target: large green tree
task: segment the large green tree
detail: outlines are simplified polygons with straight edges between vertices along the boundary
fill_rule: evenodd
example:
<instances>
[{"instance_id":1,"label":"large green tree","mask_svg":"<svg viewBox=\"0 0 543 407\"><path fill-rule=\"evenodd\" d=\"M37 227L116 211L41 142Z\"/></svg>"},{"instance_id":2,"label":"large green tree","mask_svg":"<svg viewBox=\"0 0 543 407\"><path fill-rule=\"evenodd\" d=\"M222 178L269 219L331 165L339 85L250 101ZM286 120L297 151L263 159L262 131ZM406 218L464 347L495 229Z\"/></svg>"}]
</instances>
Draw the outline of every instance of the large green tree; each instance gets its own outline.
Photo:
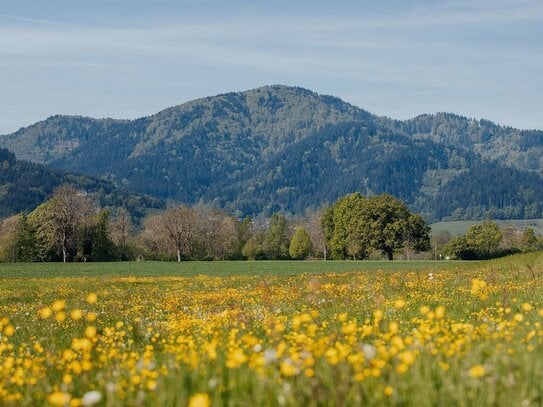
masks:
<instances>
[{"instance_id":1,"label":"large green tree","mask_svg":"<svg viewBox=\"0 0 543 407\"><path fill-rule=\"evenodd\" d=\"M460 259L467 259L471 258L475 256L472 250L468 246L468 244L464 235L452 238L443 248L443 252L447 259L451 259L455 260Z\"/></svg>"},{"instance_id":2,"label":"large green tree","mask_svg":"<svg viewBox=\"0 0 543 407\"><path fill-rule=\"evenodd\" d=\"M37 237L42 250L48 253L48 257L53 258L59 258L64 262L75 257L78 244L78 235L84 223L92 209L92 203L87 197L86 193L79 190L68 184L64 184L57 188L50 199L35 209L29 216L29 221L35 225Z\"/></svg>"},{"instance_id":3,"label":"large green tree","mask_svg":"<svg viewBox=\"0 0 543 407\"><path fill-rule=\"evenodd\" d=\"M429 250L429 227L420 215L412 214L404 203L398 199L386 194L366 198L357 192L343 197L336 202L332 208L332 221L330 221L330 215L326 213L327 218L323 217L323 226L328 227L324 231L333 253L336 258L344 258L348 257L359 258L363 257L372 249L381 251L386 254L389 260L393 260L394 252L403 249L417 251Z\"/></svg>"},{"instance_id":4,"label":"large green tree","mask_svg":"<svg viewBox=\"0 0 543 407\"><path fill-rule=\"evenodd\" d=\"M390 195L384 194L368 198L363 222L365 233L369 238L369 246L374 249L379 250L386 254L389 260L393 260L394 252L407 247L415 251L429 250L429 235L430 229L420 215L412 214L407 207L404 202Z\"/></svg>"}]
</instances>

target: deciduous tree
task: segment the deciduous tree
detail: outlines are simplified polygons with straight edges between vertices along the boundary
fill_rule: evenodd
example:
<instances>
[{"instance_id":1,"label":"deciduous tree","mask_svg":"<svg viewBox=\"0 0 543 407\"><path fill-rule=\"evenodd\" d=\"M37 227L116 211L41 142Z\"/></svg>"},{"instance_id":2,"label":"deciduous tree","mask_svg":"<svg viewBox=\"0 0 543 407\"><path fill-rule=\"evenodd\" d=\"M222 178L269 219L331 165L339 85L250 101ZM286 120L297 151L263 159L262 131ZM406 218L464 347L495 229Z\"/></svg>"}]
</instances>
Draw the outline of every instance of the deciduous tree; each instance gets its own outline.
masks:
<instances>
[{"instance_id":1,"label":"deciduous tree","mask_svg":"<svg viewBox=\"0 0 543 407\"><path fill-rule=\"evenodd\" d=\"M528 228L522 233L521 240L521 247L520 247L523 252L531 252L536 251L540 249L539 241L532 228Z\"/></svg>"},{"instance_id":2,"label":"deciduous tree","mask_svg":"<svg viewBox=\"0 0 543 407\"><path fill-rule=\"evenodd\" d=\"M393 259L394 252L403 248L418 251L429 249L429 228L421 216L412 214L403 202L389 195L382 195L366 198L358 193L354 193L339 199L332 208L332 216L329 211L323 218L323 231L329 242L335 257L344 258L348 255L357 258L365 257L370 249L379 250L388 256L389 260Z\"/></svg>"},{"instance_id":3,"label":"deciduous tree","mask_svg":"<svg viewBox=\"0 0 543 407\"><path fill-rule=\"evenodd\" d=\"M128 260L127 251L127 242L133 230L133 225L131 217L127 210L123 206L115 210L113 215L113 219L109 226L110 230L110 235L112 240L118 248L121 256L121 260Z\"/></svg>"},{"instance_id":4,"label":"deciduous tree","mask_svg":"<svg viewBox=\"0 0 543 407\"><path fill-rule=\"evenodd\" d=\"M271 258L280 259L288 257L289 241L287 220L283 214L273 214L270 220L269 226L265 236L265 250Z\"/></svg>"},{"instance_id":5,"label":"deciduous tree","mask_svg":"<svg viewBox=\"0 0 543 407\"><path fill-rule=\"evenodd\" d=\"M77 231L85 218L91 211L92 205L85 192L79 190L68 184L63 184L55 190L52 197L49 201L47 206L46 217L47 227L53 240L53 244L61 253L63 262L66 262L69 256L74 253L76 246Z\"/></svg>"},{"instance_id":6,"label":"deciduous tree","mask_svg":"<svg viewBox=\"0 0 543 407\"><path fill-rule=\"evenodd\" d=\"M185 206L178 206L166 210L160 214L151 216L146 220L145 225L146 230L157 239L161 240L167 243L168 247L174 251L178 262L181 262L183 253L192 245L198 228L198 219L197 215L193 209Z\"/></svg>"},{"instance_id":7,"label":"deciduous tree","mask_svg":"<svg viewBox=\"0 0 543 407\"><path fill-rule=\"evenodd\" d=\"M480 257L487 258L492 256L493 252L497 251L502 240L502 234L497 223L487 219L486 221L472 226L468 229L465 236L468 247L478 253Z\"/></svg>"}]
</instances>

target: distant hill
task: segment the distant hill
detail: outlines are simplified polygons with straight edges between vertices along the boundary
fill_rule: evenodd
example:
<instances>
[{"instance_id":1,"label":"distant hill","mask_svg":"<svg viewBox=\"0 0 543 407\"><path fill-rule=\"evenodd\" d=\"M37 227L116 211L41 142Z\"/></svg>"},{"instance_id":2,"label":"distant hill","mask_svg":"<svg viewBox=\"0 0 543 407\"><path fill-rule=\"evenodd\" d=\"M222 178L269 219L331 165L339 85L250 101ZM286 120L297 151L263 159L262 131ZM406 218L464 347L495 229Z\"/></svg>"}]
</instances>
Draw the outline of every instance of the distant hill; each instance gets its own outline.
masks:
<instances>
[{"instance_id":1,"label":"distant hill","mask_svg":"<svg viewBox=\"0 0 543 407\"><path fill-rule=\"evenodd\" d=\"M345 193L359 191L365 194L389 193L406 200L413 209L422 212L428 219L543 218L543 132L518 130L451 114L424 115L405 121L379 117L334 97L320 95L302 88L279 86L267 86L245 92L231 93L200 99L170 108L151 116L134 120L95 119L69 116L55 116L9 135L0 136L0 145L14 152L19 158L64 170L100 178L142 194L188 203L202 201L213 202L239 215L285 211L297 213L336 199Z\"/></svg>"},{"instance_id":2,"label":"distant hill","mask_svg":"<svg viewBox=\"0 0 543 407\"><path fill-rule=\"evenodd\" d=\"M163 207L163 203L159 199L129 193L118 189L110 183L84 176L69 174L59 170L53 170L41 165L15 159L14 154L5 149L0 149L0 217L6 217L20 212L28 213L50 197L55 188L64 183L69 183L89 193L89 197L104 207L116 207L123 206L128 209L135 221L144 216L147 209Z\"/></svg>"}]
</instances>

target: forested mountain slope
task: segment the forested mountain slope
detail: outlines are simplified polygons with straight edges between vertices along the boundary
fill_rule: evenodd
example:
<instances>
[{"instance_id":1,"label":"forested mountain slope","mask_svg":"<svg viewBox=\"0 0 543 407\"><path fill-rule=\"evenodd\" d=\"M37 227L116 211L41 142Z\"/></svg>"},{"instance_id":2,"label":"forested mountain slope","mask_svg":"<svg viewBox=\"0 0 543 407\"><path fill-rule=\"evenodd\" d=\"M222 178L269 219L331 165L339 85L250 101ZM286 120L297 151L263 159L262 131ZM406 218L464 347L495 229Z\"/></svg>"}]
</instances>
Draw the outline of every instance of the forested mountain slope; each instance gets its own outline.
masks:
<instances>
[{"instance_id":1,"label":"forested mountain slope","mask_svg":"<svg viewBox=\"0 0 543 407\"><path fill-rule=\"evenodd\" d=\"M306 208L333 201L343 194L357 190L367 194L387 192L407 201L412 208L423 212L428 219L475 219L487 217L543 217L543 169L543 131L523 131L449 114L424 115L404 122L376 116L331 96L323 96L301 88L278 86L268 86L244 92L225 94L193 101L170 108L151 116L134 120L95 119L67 116L56 116L0 138L0 145L13 151L17 157L68 171L99 177L137 192L188 203L200 201L214 202L239 215L279 211L302 212Z\"/></svg>"},{"instance_id":2,"label":"forested mountain slope","mask_svg":"<svg viewBox=\"0 0 543 407\"><path fill-rule=\"evenodd\" d=\"M147 208L160 208L164 205L159 199L130 193L120 190L108 182L84 176L69 174L59 170L53 170L45 166L16 159L14 154L5 149L0 149L0 218L23 212L28 213L50 197L55 188L64 183L68 183L88 193L93 200L102 207L125 207L136 221L144 215Z\"/></svg>"},{"instance_id":3,"label":"forested mountain slope","mask_svg":"<svg viewBox=\"0 0 543 407\"><path fill-rule=\"evenodd\" d=\"M498 125L486 120L476 120L448 113L439 113L434 115L422 115L410 120L398 122L401 131L415 138L429 139L441 144L451 145L464 148L480 154L483 158L493 161L497 161L521 170L533 171L543 176L543 131L537 130L521 130Z\"/></svg>"}]
</instances>

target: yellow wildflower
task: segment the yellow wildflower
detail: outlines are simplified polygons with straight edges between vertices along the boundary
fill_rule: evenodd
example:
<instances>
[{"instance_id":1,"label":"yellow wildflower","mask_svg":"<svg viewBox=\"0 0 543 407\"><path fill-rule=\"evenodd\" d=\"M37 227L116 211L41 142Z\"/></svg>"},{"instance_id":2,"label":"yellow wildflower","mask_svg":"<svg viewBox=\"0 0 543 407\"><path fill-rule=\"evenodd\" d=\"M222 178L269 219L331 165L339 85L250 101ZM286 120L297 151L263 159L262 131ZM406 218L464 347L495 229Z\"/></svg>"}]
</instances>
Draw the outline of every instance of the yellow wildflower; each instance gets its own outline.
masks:
<instances>
[{"instance_id":1,"label":"yellow wildflower","mask_svg":"<svg viewBox=\"0 0 543 407\"><path fill-rule=\"evenodd\" d=\"M209 395L205 393L196 393L196 394L192 396L189 400L188 407L208 407L211 405L211 401Z\"/></svg>"},{"instance_id":2,"label":"yellow wildflower","mask_svg":"<svg viewBox=\"0 0 543 407\"><path fill-rule=\"evenodd\" d=\"M394 303L394 308L399 309L401 309L405 307L406 303L403 299L397 299Z\"/></svg>"},{"instance_id":3,"label":"yellow wildflower","mask_svg":"<svg viewBox=\"0 0 543 407\"><path fill-rule=\"evenodd\" d=\"M528 312L532 311L533 307L530 303L523 303L521 307L522 311L527 312Z\"/></svg>"},{"instance_id":4,"label":"yellow wildflower","mask_svg":"<svg viewBox=\"0 0 543 407\"><path fill-rule=\"evenodd\" d=\"M83 315L82 311L79 309L73 309L70 313L70 318L75 321L81 320Z\"/></svg>"},{"instance_id":5,"label":"yellow wildflower","mask_svg":"<svg viewBox=\"0 0 543 407\"><path fill-rule=\"evenodd\" d=\"M95 337L97 332L96 328L93 326L88 326L85 330L85 336L90 339L91 338Z\"/></svg>"},{"instance_id":6,"label":"yellow wildflower","mask_svg":"<svg viewBox=\"0 0 543 407\"><path fill-rule=\"evenodd\" d=\"M39 314L41 319L47 319L52 316L53 311L52 310L50 307L45 307L40 310Z\"/></svg>"},{"instance_id":7,"label":"yellow wildflower","mask_svg":"<svg viewBox=\"0 0 543 407\"><path fill-rule=\"evenodd\" d=\"M469 376L473 378L478 378L483 377L486 373L484 366L478 364L471 367L468 372Z\"/></svg>"},{"instance_id":8,"label":"yellow wildflower","mask_svg":"<svg viewBox=\"0 0 543 407\"><path fill-rule=\"evenodd\" d=\"M48 395L47 400L51 405L56 406L63 406L67 405L70 401L71 398L69 394L63 392L57 391L54 392Z\"/></svg>"},{"instance_id":9,"label":"yellow wildflower","mask_svg":"<svg viewBox=\"0 0 543 407\"><path fill-rule=\"evenodd\" d=\"M64 309L66 306L66 302L63 300L57 300L52 303L51 307L54 312L58 312L64 310Z\"/></svg>"},{"instance_id":10,"label":"yellow wildflower","mask_svg":"<svg viewBox=\"0 0 543 407\"><path fill-rule=\"evenodd\" d=\"M94 293L89 293L86 298L86 302L89 304L95 304L97 301L97 295Z\"/></svg>"}]
</instances>

